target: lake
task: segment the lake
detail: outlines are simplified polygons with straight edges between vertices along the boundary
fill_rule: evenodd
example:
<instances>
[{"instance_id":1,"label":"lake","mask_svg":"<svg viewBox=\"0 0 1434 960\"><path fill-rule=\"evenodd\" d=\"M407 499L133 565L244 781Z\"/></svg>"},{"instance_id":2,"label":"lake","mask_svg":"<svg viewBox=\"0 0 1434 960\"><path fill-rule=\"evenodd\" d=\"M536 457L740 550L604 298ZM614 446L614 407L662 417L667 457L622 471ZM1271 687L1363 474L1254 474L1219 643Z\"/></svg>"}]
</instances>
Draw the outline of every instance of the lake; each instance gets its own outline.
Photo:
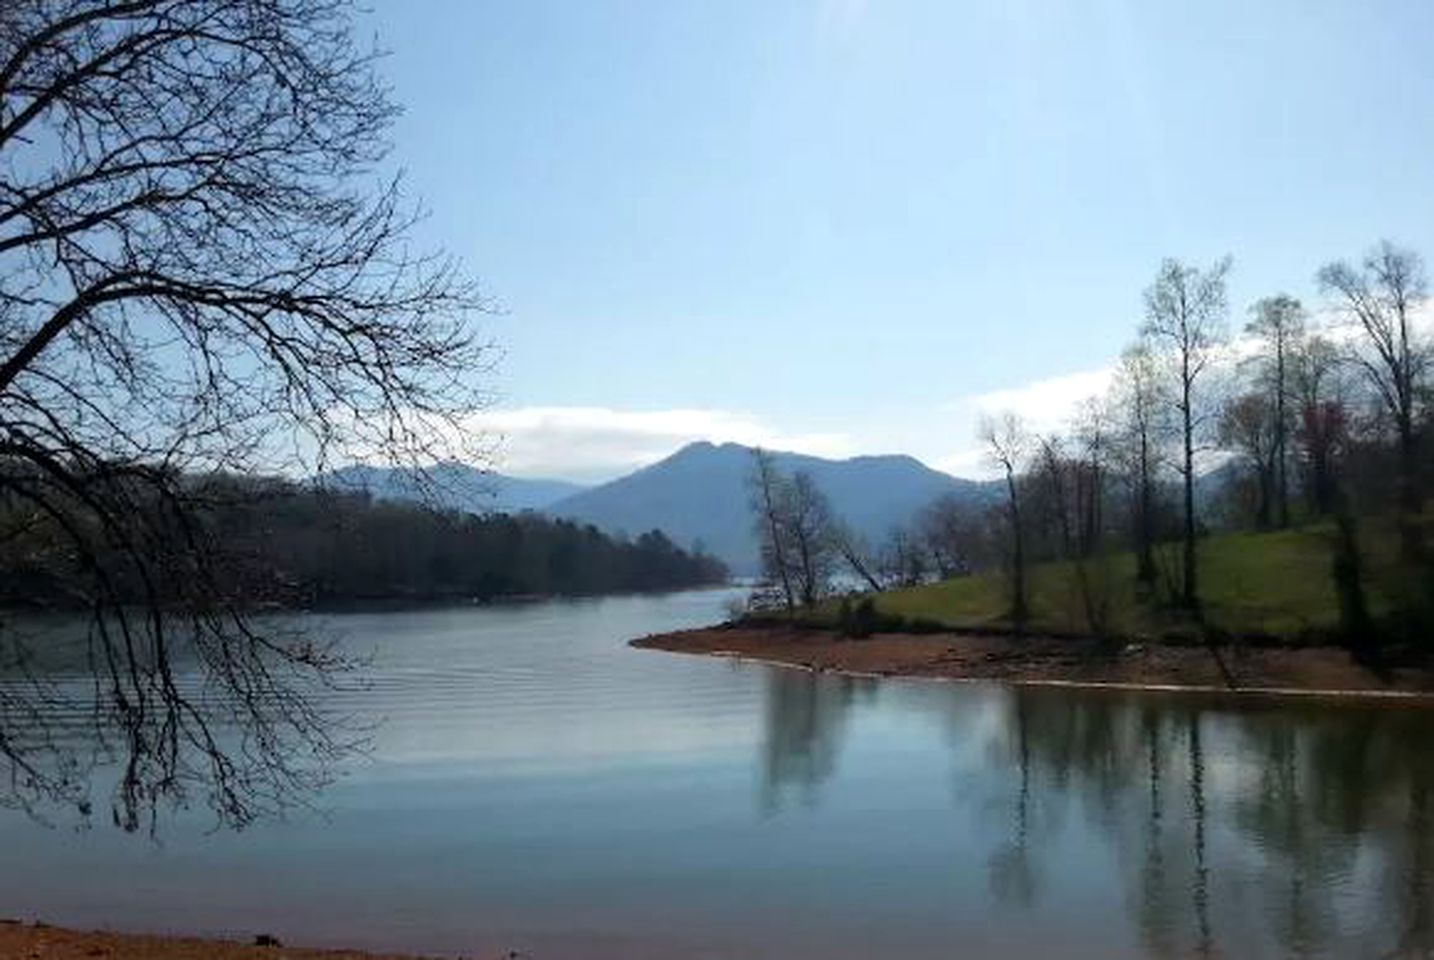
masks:
<instances>
[{"instance_id":1,"label":"lake","mask_svg":"<svg viewBox=\"0 0 1434 960\"><path fill-rule=\"evenodd\" d=\"M823 676L765 666L627 649L630 637L720 620L730 591L326 617L355 650L374 650L370 689L343 704L381 722L372 746L320 800L325 811L234 833L213 833L199 814L166 821L158 842L108 828L41 827L16 811L0 810L0 914L76 926L244 937L269 931L287 942L485 956L512 949L536 960L677 958L1354 957L1424 957L1434 944L1434 710L1300 701L1280 703Z\"/></svg>"}]
</instances>

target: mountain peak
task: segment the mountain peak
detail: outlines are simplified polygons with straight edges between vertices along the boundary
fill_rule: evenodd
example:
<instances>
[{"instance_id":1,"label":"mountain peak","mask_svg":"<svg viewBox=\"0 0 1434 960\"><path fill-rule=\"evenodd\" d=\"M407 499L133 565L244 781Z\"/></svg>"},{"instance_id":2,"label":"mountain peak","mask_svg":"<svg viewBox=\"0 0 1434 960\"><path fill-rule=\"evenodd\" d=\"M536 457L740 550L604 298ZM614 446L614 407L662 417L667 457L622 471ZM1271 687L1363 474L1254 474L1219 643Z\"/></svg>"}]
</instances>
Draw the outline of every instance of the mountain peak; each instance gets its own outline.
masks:
<instances>
[{"instance_id":1,"label":"mountain peak","mask_svg":"<svg viewBox=\"0 0 1434 960\"><path fill-rule=\"evenodd\" d=\"M695 455L710 452L719 448L711 442L706 440L698 440L687 443L664 459L672 459L677 457Z\"/></svg>"},{"instance_id":2,"label":"mountain peak","mask_svg":"<svg viewBox=\"0 0 1434 960\"><path fill-rule=\"evenodd\" d=\"M751 470L751 448L734 442L698 441L685 445L666 458L623 477L559 501L549 508L550 513L590 523L610 533L633 533L658 528L680 545L689 547L698 541L739 573L756 572L757 550L749 510L747 481ZM879 455L837 460L774 450L771 454L779 470L789 474L800 470L809 473L831 501L835 512L856 531L874 542L883 539L894 525L910 523L916 513L945 493L980 500L989 494L985 485L947 476L906 455Z\"/></svg>"}]
</instances>

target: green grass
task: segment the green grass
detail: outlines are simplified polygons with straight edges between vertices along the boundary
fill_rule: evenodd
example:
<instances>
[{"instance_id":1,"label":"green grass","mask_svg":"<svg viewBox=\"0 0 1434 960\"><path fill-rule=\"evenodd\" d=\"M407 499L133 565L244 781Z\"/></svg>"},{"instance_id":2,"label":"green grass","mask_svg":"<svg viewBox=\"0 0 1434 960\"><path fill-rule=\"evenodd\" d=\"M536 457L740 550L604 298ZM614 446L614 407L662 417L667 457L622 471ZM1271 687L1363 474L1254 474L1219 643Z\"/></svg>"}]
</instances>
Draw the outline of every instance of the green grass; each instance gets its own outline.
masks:
<instances>
[{"instance_id":1,"label":"green grass","mask_svg":"<svg viewBox=\"0 0 1434 960\"><path fill-rule=\"evenodd\" d=\"M1134 558L1130 553L1118 553L1086 561L1093 596L1104 597L1108 606L1106 633L1125 637L1194 638L1208 629L1237 636L1296 640L1331 636L1339 626L1339 606L1331 574L1332 525L1319 525L1285 531L1220 535L1202 540L1199 549L1203 625L1169 603L1172 586L1180 581L1179 544L1163 545L1157 552L1161 580L1154 591L1137 589ZM1004 575L982 574L877 594L876 607L881 613L953 627L1009 629L1010 585ZM1072 562L1036 564L1029 573L1030 630L1083 634L1092 633ZM1361 530L1370 613L1378 618L1394 606L1380 587L1398 576L1392 532L1384 524L1366 523ZM828 603L817 611L816 620L833 621L837 604Z\"/></svg>"}]
</instances>

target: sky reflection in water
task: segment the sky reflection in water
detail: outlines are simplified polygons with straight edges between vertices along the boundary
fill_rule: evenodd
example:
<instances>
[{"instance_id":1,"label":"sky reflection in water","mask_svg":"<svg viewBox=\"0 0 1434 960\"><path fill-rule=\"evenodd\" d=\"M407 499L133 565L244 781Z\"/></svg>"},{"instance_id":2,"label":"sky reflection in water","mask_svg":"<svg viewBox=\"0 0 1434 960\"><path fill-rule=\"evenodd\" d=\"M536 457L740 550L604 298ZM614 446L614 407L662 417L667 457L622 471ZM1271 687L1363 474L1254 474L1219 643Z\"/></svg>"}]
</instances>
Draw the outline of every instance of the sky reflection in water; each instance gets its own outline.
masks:
<instances>
[{"instance_id":1,"label":"sky reflection in water","mask_svg":"<svg viewBox=\"0 0 1434 960\"><path fill-rule=\"evenodd\" d=\"M726 594L704 593L330 618L357 648L375 650L371 689L338 705L380 720L374 751L322 799L327 812L234 835L210 834L199 815L169 821L158 846L108 829L42 828L9 811L0 815L8 869L0 873L0 913L69 924L251 936L269 930L290 941L446 952L521 949L538 958L747 957L951 957L1422 956L1434 945L1432 712L1312 703L1274 704L854 679L625 649L629 637L718 619Z\"/></svg>"}]
</instances>

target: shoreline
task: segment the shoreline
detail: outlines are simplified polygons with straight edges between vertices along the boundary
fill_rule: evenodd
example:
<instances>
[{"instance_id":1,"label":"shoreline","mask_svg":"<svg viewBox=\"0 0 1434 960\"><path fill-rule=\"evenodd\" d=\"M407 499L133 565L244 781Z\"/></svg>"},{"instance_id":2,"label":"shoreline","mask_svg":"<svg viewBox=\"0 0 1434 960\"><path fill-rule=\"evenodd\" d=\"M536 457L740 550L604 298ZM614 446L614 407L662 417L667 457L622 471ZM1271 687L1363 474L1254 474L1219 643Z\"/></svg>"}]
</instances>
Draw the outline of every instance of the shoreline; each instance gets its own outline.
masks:
<instances>
[{"instance_id":1,"label":"shoreline","mask_svg":"<svg viewBox=\"0 0 1434 960\"><path fill-rule=\"evenodd\" d=\"M776 624L745 625L727 624L648 636L629 641L632 648L710 657L861 678L980 683L1117 692L1260 698L1330 698L1434 707L1434 670L1403 667L1380 674L1352 661L1346 649L1335 647L1180 646L1156 643L1111 645L1089 638L979 634L962 631L914 634L878 634L862 639L842 637L834 631Z\"/></svg>"},{"instance_id":2,"label":"shoreline","mask_svg":"<svg viewBox=\"0 0 1434 960\"><path fill-rule=\"evenodd\" d=\"M337 615L485 608L520 607L543 603L643 597L658 597L684 593L732 589L735 585L729 581L715 582L610 592L498 594L487 596L465 593L352 597L335 600L297 602L281 601L254 602L241 609L252 616L288 614ZM16 604L0 604L0 612L35 617L69 618L90 613L88 607L46 603Z\"/></svg>"},{"instance_id":3,"label":"shoreline","mask_svg":"<svg viewBox=\"0 0 1434 960\"><path fill-rule=\"evenodd\" d=\"M291 947L276 940L265 944L179 935L125 933L103 930L81 930L6 919L0 921L0 957L31 958L35 960L91 960L98 957L110 960L435 960L415 954L374 953L341 948Z\"/></svg>"}]
</instances>

